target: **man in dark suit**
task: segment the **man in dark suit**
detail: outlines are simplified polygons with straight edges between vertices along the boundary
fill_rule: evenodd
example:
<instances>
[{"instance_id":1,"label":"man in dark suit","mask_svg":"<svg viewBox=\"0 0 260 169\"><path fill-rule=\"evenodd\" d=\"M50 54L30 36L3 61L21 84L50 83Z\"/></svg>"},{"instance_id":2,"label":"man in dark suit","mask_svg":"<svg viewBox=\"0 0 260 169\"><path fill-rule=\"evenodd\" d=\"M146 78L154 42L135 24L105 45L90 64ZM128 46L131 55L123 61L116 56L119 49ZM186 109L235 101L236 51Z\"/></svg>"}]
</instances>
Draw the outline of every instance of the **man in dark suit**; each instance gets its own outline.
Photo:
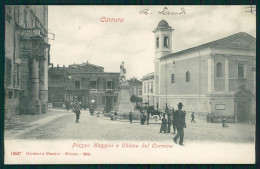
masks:
<instances>
[{"instance_id":1,"label":"man in dark suit","mask_svg":"<svg viewBox=\"0 0 260 169\"><path fill-rule=\"evenodd\" d=\"M75 106L75 110L74 110L76 114L76 123L79 123L80 113L81 106L81 102L80 102Z\"/></svg>"},{"instance_id":2,"label":"man in dark suit","mask_svg":"<svg viewBox=\"0 0 260 169\"><path fill-rule=\"evenodd\" d=\"M177 134L173 139L176 144L177 144L177 140L180 136L179 144L183 146L184 132L184 127L186 127L185 119L186 113L186 112L182 110L182 108L184 105L180 102L178 105L178 110L176 110L175 114L176 122Z\"/></svg>"}]
</instances>

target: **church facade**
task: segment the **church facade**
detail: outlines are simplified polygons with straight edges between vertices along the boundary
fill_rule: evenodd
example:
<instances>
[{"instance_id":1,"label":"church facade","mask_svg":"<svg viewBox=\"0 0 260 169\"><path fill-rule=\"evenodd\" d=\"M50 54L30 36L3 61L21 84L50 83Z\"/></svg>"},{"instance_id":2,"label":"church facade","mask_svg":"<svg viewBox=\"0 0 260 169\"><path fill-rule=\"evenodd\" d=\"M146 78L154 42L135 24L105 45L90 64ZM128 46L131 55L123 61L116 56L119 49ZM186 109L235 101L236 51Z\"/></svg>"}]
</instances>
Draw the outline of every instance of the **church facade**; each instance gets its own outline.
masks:
<instances>
[{"instance_id":1,"label":"church facade","mask_svg":"<svg viewBox=\"0 0 260 169\"><path fill-rule=\"evenodd\" d=\"M256 39L248 34L243 32L237 33L230 36L178 52L172 54L172 37L173 29L165 20L161 20L154 31L155 37L154 84L154 103L158 105L159 109L163 110L167 107L177 109L177 104L181 101L184 105L184 109L188 112L194 112L199 116L205 116L209 113L213 113L217 117L226 117L231 121L255 121L256 93L256 74L255 70L256 50Z\"/></svg>"}]
</instances>

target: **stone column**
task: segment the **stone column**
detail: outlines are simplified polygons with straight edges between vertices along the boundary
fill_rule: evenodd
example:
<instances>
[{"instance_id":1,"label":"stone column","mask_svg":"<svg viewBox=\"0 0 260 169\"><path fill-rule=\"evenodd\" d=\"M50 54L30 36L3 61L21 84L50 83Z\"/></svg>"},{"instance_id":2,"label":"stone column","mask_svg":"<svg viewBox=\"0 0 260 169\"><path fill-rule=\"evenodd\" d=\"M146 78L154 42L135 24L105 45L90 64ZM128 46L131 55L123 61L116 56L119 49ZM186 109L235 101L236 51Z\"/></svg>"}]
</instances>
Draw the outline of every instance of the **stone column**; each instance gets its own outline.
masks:
<instances>
[{"instance_id":1,"label":"stone column","mask_svg":"<svg viewBox=\"0 0 260 169\"><path fill-rule=\"evenodd\" d=\"M227 59L225 59L225 91L228 92L229 90L229 60Z\"/></svg>"},{"instance_id":2,"label":"stone column","mask_svg":"<svg viewBox=\"0 0 260 169\"><path fill-rule=\"evenodd\" d=\"M47 90L45 90L45 82L46 84L45 79L45 60L43 59L42 58L39 62L39 96L42 110L41 111L42 113L46 113L47 109L47 104L46 100L47 102L46 94Z\"/></svg>"},{"instance_id":3,"label":"stone column","mask_svg":"<svg viewBox=\"0 0 260 169\"><path fill-rule=\"evenodd\" d=\"M30 113L33 114L41 114L41 106L39 100L39 70L39 62L36 58L32 58L31 67L32 68L31 71L31 83L32 81L31 94Z\"/></svg>"}]
</instances>

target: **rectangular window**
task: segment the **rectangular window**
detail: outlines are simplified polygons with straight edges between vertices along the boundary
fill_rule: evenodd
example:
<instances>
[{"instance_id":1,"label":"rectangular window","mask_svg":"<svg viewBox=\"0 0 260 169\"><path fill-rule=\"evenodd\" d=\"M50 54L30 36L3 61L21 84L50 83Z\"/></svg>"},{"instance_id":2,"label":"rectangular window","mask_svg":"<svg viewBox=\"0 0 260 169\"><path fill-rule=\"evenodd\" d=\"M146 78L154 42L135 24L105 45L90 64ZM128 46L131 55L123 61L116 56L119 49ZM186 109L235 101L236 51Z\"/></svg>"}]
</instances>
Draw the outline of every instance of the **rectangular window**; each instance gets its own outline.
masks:
<instances>
[{"instance_id":1,"label":"rectangular window","mask_svg":"<svg viewBox=\"0 0 260 169\"><path fill-rule=\"evenodd\" d=\"M7 14L11 15L11 7L9 6L5 6L6 12Z\"/></svg>"},{"instance_id":2,"label":"rectangular window","mask_svg":"<svg viewBox=\"0 0 260 169\"><path fill-rule=\"evenodd\" d=\"M11 78L12 66L11 59L7 58L5 60L5 82L6 86L11 86Z\"/></svg>"},{"instance_id":3,"label":"rectangular window","mask_svg":"<svg viewBox=\"0 0 260 169\"><path fill-rule=\"evenodd\" d=\"M20 66L21 65L17 64L17 85L20 85Z\"/></svg>"},{"instance_id":4,"label":"rectangular window","mask_svg":"<svg viewBox=\"0 0 260 169\"><path fill-rule=\"evenodd\" d=\"M12 91L8 91L8 98L11 99L13 98L13 91L11 90Z\"/></svg>"},{"instance_id":5,"label":"rectangular window","mask_svg":"<svg viewBox=\"0 0 260 169\"><path fill-rule=\"evenodd\" d=\"M30 13L31 17L31 26L33 29L34 25L34 16L32 12Z\"/></svg>"},{"instance_id":6,"label":"rectangular window","mask_svg":"<svg viewBox=\"0 0 260 169\"><path fill-rule=\"evenodd\" d=\"M151 83L151 93L153 93L153 83Z\"/></svg>"},{"instance_id":7,"label":"rectangular window","mask_svg":"<svg viewBox=\"0 0 260 169\"><path fill-rule=\"evenodd\" d=\"M17 19L18 19L18 23L20 23L20 8L21 7L17 6L18 10L18 14Z\"/></svg>"},{"instance_id":8,"label":"rectangular window","mask_svg":"<svg viewBox=\"0 0 260 169\"><path fill-rule=\"evenodd\" d=\"M105 96L102 96L102 103L104 106L105 102Z\"/></svg>"},{"instance_id":9,"label":"rectangular window","mask_svg":"<svg viewBox=\"0 0 260 169\"><path fill-rule=\"evenodd\" d=\"M5 20L10 24L12 18L11 13L11 7L9 6L5 6L5 10L6 14L5 16Z\"/></svg>"},{"instance_id":10,"label":"rectangular window","mask_svg":"<svg viewBox=\"0 0 260 169\"><path fill-rule=\"evenodd\" d=\"M238 78L245 78L245 64L238 64Z\"/></svg>"},{"instance_id":11,"label":"rectangular window","mask_svg":"<svg viewBox=\"0 0 260 169\"><path fill-rule=\"evenodd\" d=\"M144 93L146 93L146 83L144 83Z\"/></svg>"},{"instance_id":12,"label":"rectangular window","mask_svg":"<svg viewBox=\"0 0 260 169\"><path fill-rule=\"evenodd\" d=\"M106 81L106 89L112 89L112 81Z\"/></svg>"},{"instance_id":13,"label":"rectangular window","mask_svg":"<svg viewBox=\"0 0 260 169\"><path fill-rule=\"evenodd\" d=\"M27 12L28 11L24 10L24 24L27 29L28 24L27 26Z\"/></svg>"},{"instance_id":14,"label":"rectangular window","mask_svg":"<svg viewBox=\"0 0 260 169\"><path fill-rule=\"evenodd\" d=\"M138 90L140 97L142 94L142 90L140 89Z\"/></svg>"},{"instance_id":15,"label":"rectangular window","mask_svg":"<svg viewBox=\"0 0 260 169\"><path fill-rule=\"evenodd\" d=\"M75 89L80 89L80 81L75 81Z\"/></svg>"},{"instance_id":16,"label":"rectangular window","mask_svg":"<svg viewBox=\"0 0 260 169\"><path fill-rule=\"evenodd\" d=\"M97 81L91 81L90 88L93 89L97 89Z\"/></svg>"}]
</instances>

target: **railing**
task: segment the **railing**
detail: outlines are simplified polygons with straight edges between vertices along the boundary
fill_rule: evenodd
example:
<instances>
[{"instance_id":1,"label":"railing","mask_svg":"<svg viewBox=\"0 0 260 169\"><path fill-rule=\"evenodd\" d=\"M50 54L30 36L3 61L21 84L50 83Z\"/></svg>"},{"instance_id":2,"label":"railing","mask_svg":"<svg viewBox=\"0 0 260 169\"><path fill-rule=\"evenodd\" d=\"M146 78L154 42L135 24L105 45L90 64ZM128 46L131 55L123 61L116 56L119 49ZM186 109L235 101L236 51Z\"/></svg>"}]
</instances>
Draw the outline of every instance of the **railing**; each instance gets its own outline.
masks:
<instances>
[{"instance_id":1,"label":"railing","mask_svg":"<svg viewBox=\"0 0 260 169\"><path fill-rule=\"evenodd\" d=\"M35 28L25 28L21 31L21 35L26 37L30 37L41 36L41 35L40 31L42 30Z\"/></svg>"}]
</instances>

